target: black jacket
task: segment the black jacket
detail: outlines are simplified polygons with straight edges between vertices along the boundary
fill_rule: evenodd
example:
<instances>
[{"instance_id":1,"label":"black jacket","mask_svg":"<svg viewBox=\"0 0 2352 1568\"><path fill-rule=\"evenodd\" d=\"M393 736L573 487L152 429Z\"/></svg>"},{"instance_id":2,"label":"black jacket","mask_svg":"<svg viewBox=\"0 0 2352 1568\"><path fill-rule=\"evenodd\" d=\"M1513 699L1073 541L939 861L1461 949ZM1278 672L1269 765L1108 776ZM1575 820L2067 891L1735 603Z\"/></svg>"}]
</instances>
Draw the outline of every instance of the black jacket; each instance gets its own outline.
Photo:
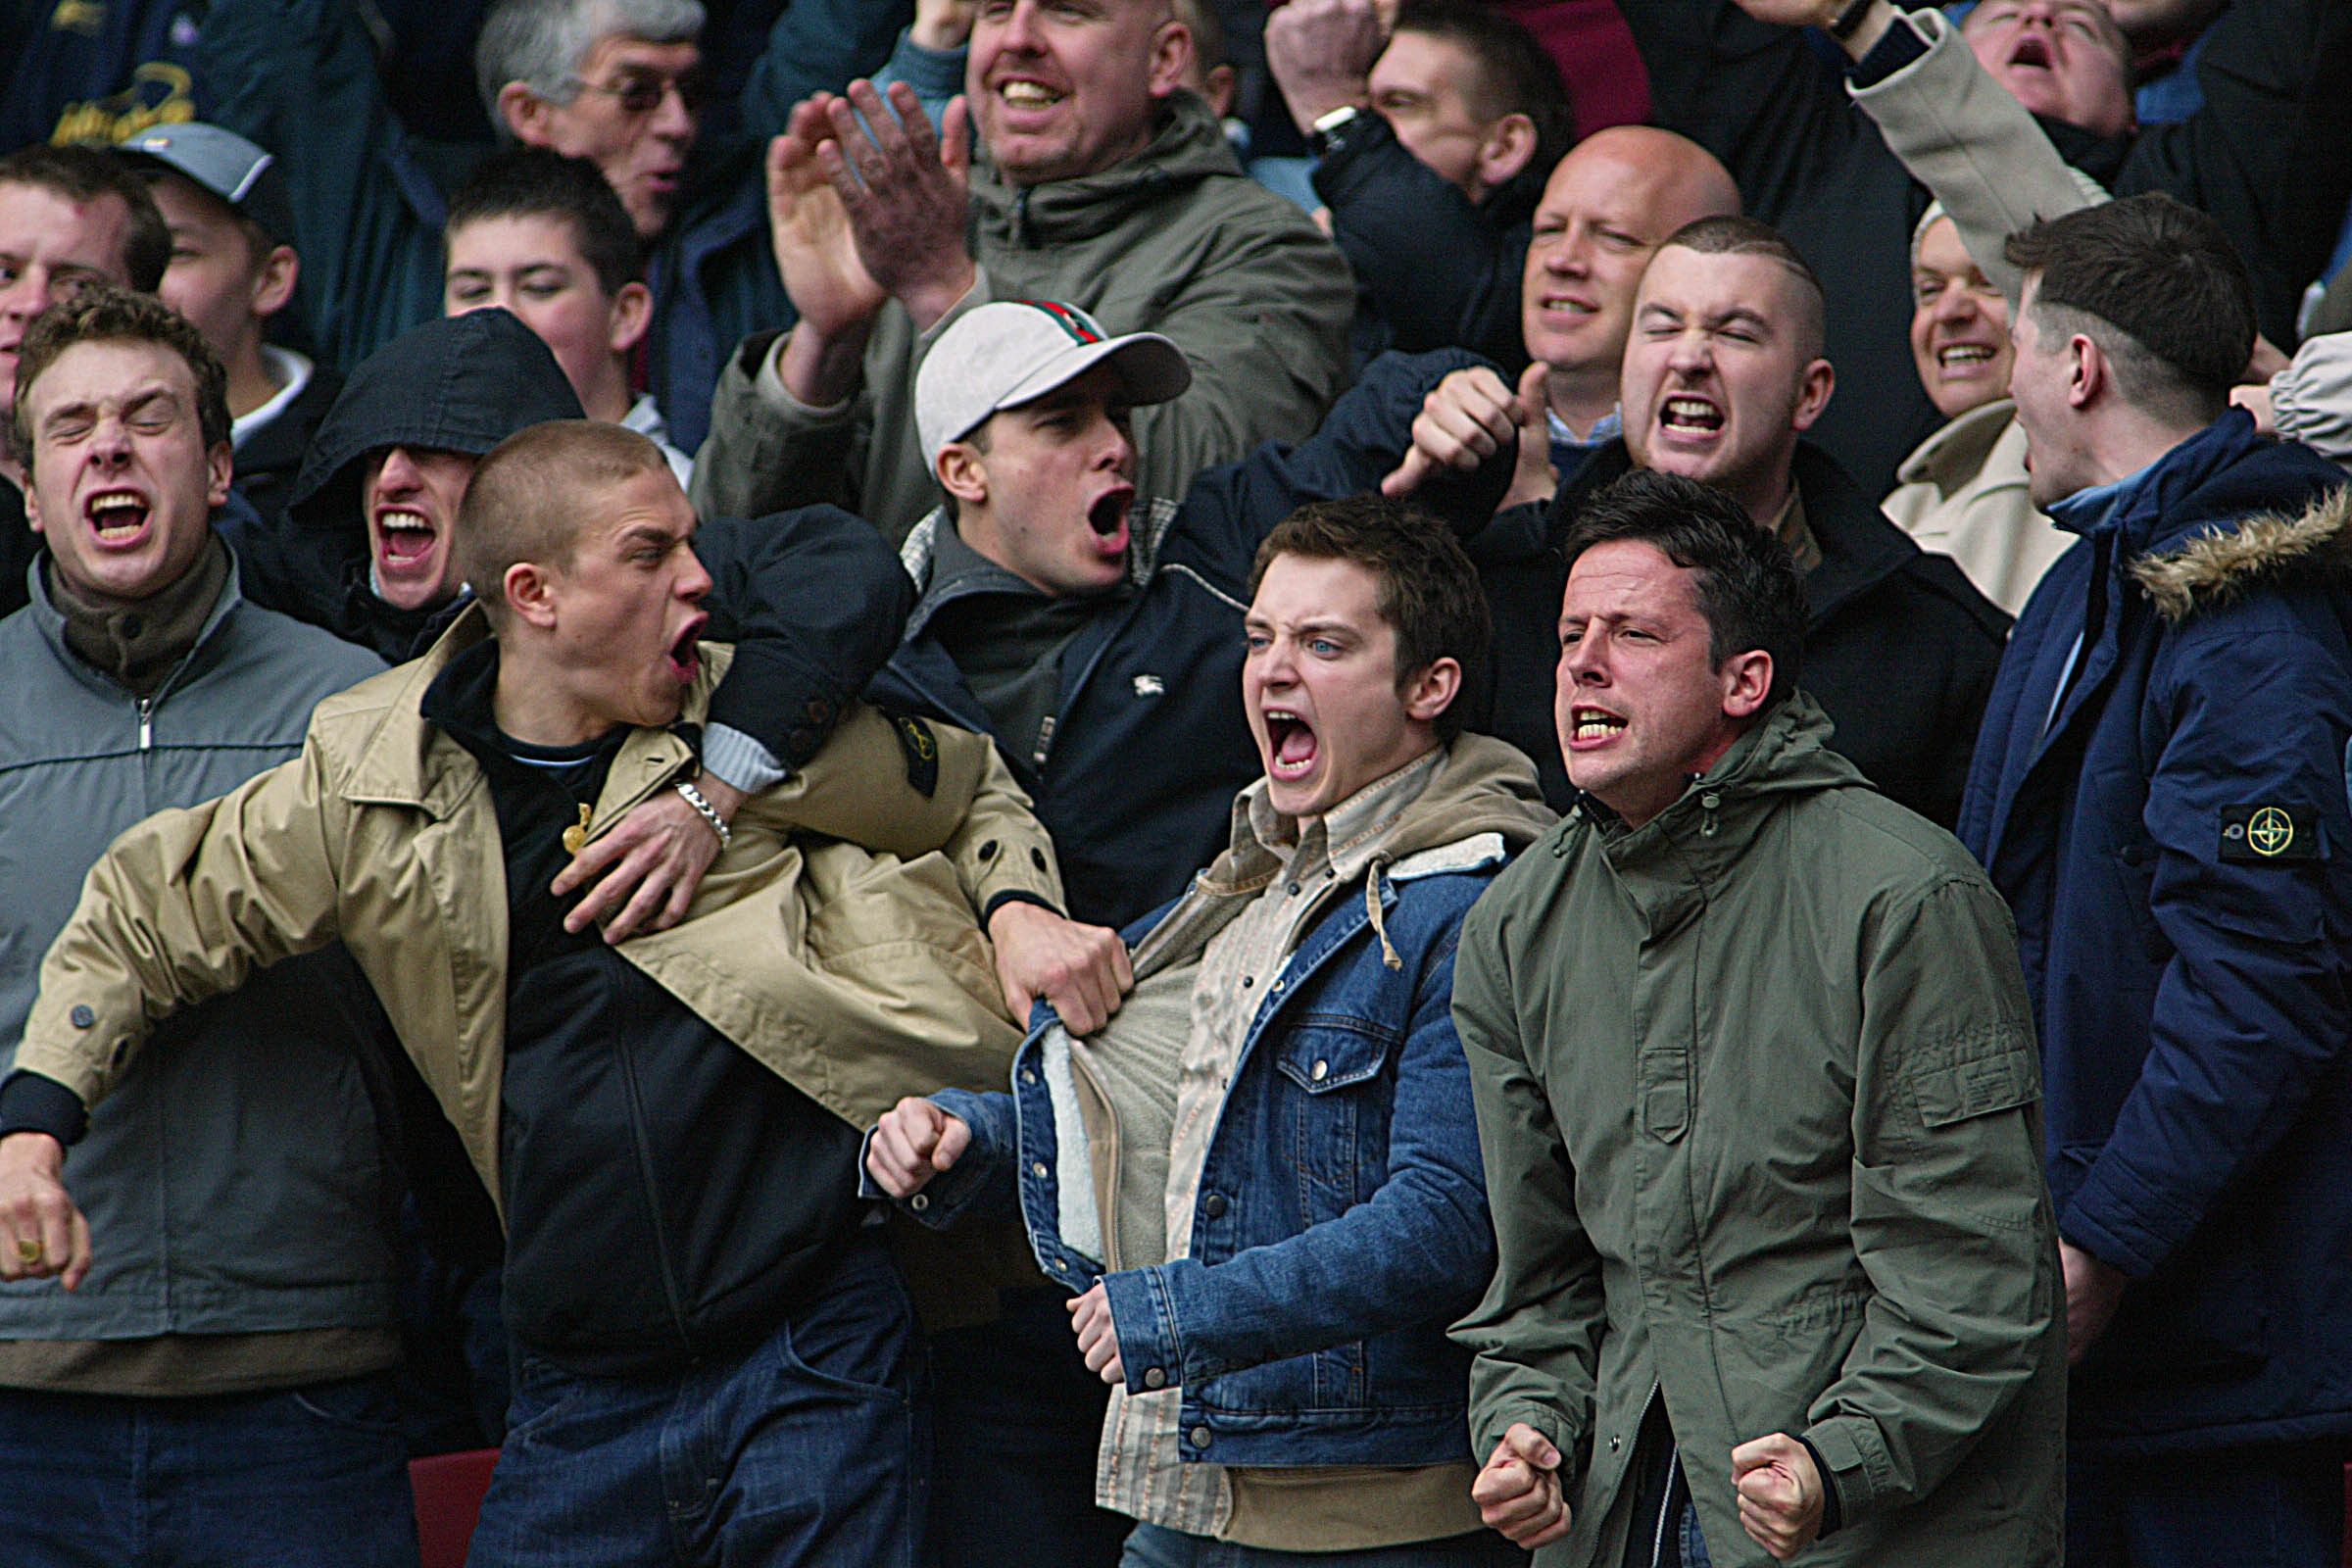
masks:
<instances>
[{"instance_id":1,"label":"black jacket","mask_svg":"<svg viewBox=\"0 0 2352 1568\"><path fill-rule=\"evenodd\" d=\"M1947 827L1956 821L1976 735L2002 653L2010 618L1977 592L1949 559L1920 551L1825 453L1801 443L1791 465L1808 524L1824 559L1807 576L1809 611L1800 681L1837 725L1831 744L1893 800ZM1600 448L1548 513L1530 506L1507 513L1466 545L1480 565L1494 622L1495 708L1491 730L1535 758L1547 801L1565 811L1576 797L1560 758L1553 720L1558 617L1567 569L1557 548L1588 496L1631 469L1631 459L1621 439Z\"/></svg>"},{"instance_id":2,"label":"black jacket","mask_svg":"<svg viewBox=\"0 0 2352 1568\"><path fill-rule=\"evenodd\" d=\"M1096 602L1096 614L1062 653L1060 693L1047 740L1033 753L999 747L1054 840L1072 918L1121 927L1176 897L1226 843L1234 795L1260 772L1260 760L1243 714L1240 680L1251 566L1260 541L1301 504L1369 490L1399 462L1423 399L1445 374L1477 362L1458 352L1382 357L1333 409L1316 434L1295 448L1268 442L1247 460L1201 473L1180 504L1138 502L1126 587ZM879 705L914 710L993 737L991 718L932 628L933 615L958 585L930 582L927 530L948 524L937 513L909 537L908 555L927 591L908 622L907 637L869 694ZM1415 501L1466 533L1490 517L1511 466L1499 462L1459 480L1434 481Z\"/></svg>"},{"instance_id":3,"label":"black jacket","mask_svg":"<svg viewBox=\"0 0 2352 1568\"><path fill-rule=\"evenodd\" d=\"M220 530L237 553L248 598L370 648L391 663L413 658L445 622L452 609L403 611L378 598L368 582L369 555L361 502L364 460L371 453L402 445L480 456L528 424L583 416L568 382L544 343L509 312L487 309L422 325L388 344L355 369L320 424L276 522L222 514ZM710 722L751 734L788 767L814 754L839 712L895 649L912 595L897 563L871 527L838 509L815 506L764 519L711 519L697 533L696 548L712 576L710 638L739 643L737 661L713 697Z\"/></svg>"},{"instance_id":4,"label":"black jacket","mask_svg":"<svg viewBox=\"0 0 2352 1568\"><path fill-rule=\"evenodd\" d=\"M1332 214L1333 237L1351 267L1359 291L1350 344L1359 367L1387 350L1417 353L1444 348L1464 348L1497 363L1513 382L1527 364L1520 318L1520 286L1532 234L1532 218L1550 171L1533 164L1476 204L1402 147L1384 119L1364 112L1336 133L1312 176L1314 188Z\"/></svg>"},{"instance_id":5,"label":"black jacket","mask_svg":"<svg viewBox=\"0 0 2352 1568\"><path fill-rule=\"evenodd\" d=\"M1756 23L1729 0L1619 0L1649 74L1655 122L1706 145L1734 174L1748 212L1780 228L1820 275L1830 302L1826 354L1838 370L1839 389L1812 436L1875 496L1890 488L1895 465L1940 422L1919 382L1906 338L1912 311L1908 239L1929 200L1846 93L1841 73L1800 30ZM2232 6L2212 28L2198 68L2207 107L2186 122L2150 128L2135 140L2103 140L2070 125L2042 122L2061 154L2120 196L2161 190L2217 218L2254 273L2262 330L2280 347L2291 347L2302 286L2325 268L2352 183L2352 8L2321 0L2265 0Z\"/></svg>"},{"instance_id":6,"label":"black jacket","mask_svg":"<svg viewBox=\"0 0 2352 1568\"><path fill-rule=\"evenodd\" d=\"M344 384L341 376L320 366L304 388L278 415L249 436L235 453L234 485L266 524L274 524L286 510L301 465L315 434L334 405Z\"/></svg>"}]
</instances>

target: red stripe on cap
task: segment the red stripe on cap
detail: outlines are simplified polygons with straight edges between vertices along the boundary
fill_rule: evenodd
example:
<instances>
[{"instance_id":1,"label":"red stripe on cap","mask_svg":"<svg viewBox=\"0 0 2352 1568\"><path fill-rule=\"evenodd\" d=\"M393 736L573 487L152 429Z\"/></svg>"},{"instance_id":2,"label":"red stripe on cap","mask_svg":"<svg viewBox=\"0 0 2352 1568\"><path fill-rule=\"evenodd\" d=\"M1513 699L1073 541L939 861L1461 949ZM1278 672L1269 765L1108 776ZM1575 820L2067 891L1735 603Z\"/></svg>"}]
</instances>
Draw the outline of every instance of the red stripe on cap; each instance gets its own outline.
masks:
<instances>
[{"instance_id":1,"label":"red stripe on cap","mask_svg":"<svg viewBox=\"0 0 2352 1568\"><path fill-rule=\"evenodd\" d=\"M1058 302L1035 300L1017 301L1045 314L1058 325L1078 344L1086 345L1104 341L1102 334L1071 307Z\"/></svg>"}]
</instances>

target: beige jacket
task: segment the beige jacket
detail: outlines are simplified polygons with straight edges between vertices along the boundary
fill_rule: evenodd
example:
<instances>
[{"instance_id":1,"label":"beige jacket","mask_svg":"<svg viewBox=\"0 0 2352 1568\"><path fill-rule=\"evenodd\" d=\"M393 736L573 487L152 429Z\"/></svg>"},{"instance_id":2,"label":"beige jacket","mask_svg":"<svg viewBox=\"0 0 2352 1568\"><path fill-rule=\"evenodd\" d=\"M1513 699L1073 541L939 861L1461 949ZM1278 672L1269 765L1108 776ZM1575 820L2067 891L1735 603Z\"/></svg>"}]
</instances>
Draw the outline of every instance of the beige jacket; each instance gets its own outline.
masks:
<instances>
[{"instance_id":1,"label":"beige jacket","mask_svg":"<svg viewBox=\"0 0 2352 1568\"><path fill-rule=\"evenodd\" d=\"M2015 617L2048 566L2076 541L2032 505L2026 462L2027 440L2009 400L2003 399L1968 411L1940 428L1904 460L1897 471L1898 486L1883 502L1884 511L1925 550L1950 556L1979 590Z\"/></svg>"},{"instance_id":2,"label":"beige jacket","mask_svg":"<svg viewBox=\"0 0 2352 1568\"><path fill-rule=\"evenodd\" d=\"M460 619L427 656L319 704L301 756L207 806L162 813L125 832L92 870L75 913L49 953L17 1064L62 1082L94 1105L118 1083L156 1020L238 986L253 969L341 939L356 956L492 1195L498 1195L508 905L492 796L473 758L418 714L424 689L453 656L489 634L478 608ZM976 913L1000 893L1019 891L1061 903L1050 841L986 739L939 725L906 725L860 707L802 773L743 806L729 849L713 863L678 926L626 941L620 953L738 1045L853 1126L868 1127L902 1096L947 1086L999 1088L1022 1035L1005 1012ZM636 729L623 743L590 823L592 838L678 776L691 754L669 730ZM710 647L683 716L699 721L731 652Z\"/></svg>"}]
</instances>

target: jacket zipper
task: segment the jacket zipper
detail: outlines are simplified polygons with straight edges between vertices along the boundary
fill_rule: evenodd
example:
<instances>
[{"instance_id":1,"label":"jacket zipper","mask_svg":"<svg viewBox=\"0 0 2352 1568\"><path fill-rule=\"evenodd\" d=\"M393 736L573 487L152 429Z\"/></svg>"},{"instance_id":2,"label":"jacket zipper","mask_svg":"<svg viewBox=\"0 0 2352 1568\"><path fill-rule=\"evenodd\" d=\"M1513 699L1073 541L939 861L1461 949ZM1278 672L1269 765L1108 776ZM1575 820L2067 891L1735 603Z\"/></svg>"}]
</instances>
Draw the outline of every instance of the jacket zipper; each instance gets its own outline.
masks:
<instances>
[{"instance_id":1,"label":"jacket zipper","mask_svg":"<svg viewBox=\"0 0 2352 1568\"><path fill-rule=\"evenodd\" d=\"M629 1103L631 1142L651 1219L655 1253L659 1262L664 1294L682 1348L691 1355L697 1352L679 1287L646 1133L642 1097L633 1051L624 1040L618 1051Z\"/></svg>"},{"instance_id":2,"label":"jacket zipper","mask_svg":"<svg viewBox=\"0 0 2352 1568\"><path fill-rule=\"evenodd\" d=\"M138 722L138 748L142 753L152 749L152 718L155 705L152 696L138 698L136 708Z\"/></svg>"}]
</instances>

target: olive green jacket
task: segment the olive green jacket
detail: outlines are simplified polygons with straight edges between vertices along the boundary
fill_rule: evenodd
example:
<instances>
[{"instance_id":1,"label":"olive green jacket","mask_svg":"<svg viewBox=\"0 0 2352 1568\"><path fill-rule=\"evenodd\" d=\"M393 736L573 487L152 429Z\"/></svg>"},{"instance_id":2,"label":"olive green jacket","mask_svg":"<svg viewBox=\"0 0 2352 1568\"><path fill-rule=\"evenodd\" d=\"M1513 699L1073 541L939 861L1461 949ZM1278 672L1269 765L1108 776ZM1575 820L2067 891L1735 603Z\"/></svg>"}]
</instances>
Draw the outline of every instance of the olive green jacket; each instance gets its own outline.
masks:
<instances>
[{"instance_id":1,"label":"olive green jacket","mask_svg":"<svg viewBox=\"0 0 2352 1568\"><path fill-rule=\"evenodd\" d=\"M342 939L379 995L402 1042L460 1136L491 1195L498 1195L509 904L492 794L473 757L418 713L424 690L449 660L489 633L479 607L463 616L427 655L318 705L300 756L207 806L158 814L123 834L91 871L75 913L50 951L16 1064L63 1083L93 1106L119 1081L157 1019L238 986L253 969ZM746 803L680 923L625 941L618 951L720 1032L835 1114L863 1129L906 1093L1001 1086L1022 1035L1005 1011L977 913L1001 893L1023 892L1061 905L1050 843L987 739L938 725L905 726L860 707L798 775ZM691 765L688 745L669 729L636 729L623 742L590 820L591 840ZM709 646L683 717L698 722L732 652Z\"/></svg>"},{"instance_id":2,"label":"olive green jacket","mask_svg":"<svg viewBox=\"0 0 2352 1568\"><path fill-rule=\"evenodd\" d=\"M1495 1282L1454 1335L1473 1350L1471 1437L1482 1459L1513 1422L1529 1422L1560 1446L1573 1530L1538 1562L1617 1568L1633 1522L1637 1439L1654 1392L1662 1395L1712 1559L1724 1568L1771 1561L1740 1526L1730 1457L1737 1444L1777 1432L1809 1440L1832 1471L1843 1524L1797 1562L2028 1568L2059 1561L2063 1499L2064 1315L2054 1224L2041 1171L2036 1053L2009 912L1956 840L1877 794L1825 744L1830 725L1801 692L1775 710L1660 816L1631 832L1595 804L1577 810L1502 874L1466 920L1457 962L1453 1011L1470 1065L1499 1250Z\"/></svg>"}]
</instances>

